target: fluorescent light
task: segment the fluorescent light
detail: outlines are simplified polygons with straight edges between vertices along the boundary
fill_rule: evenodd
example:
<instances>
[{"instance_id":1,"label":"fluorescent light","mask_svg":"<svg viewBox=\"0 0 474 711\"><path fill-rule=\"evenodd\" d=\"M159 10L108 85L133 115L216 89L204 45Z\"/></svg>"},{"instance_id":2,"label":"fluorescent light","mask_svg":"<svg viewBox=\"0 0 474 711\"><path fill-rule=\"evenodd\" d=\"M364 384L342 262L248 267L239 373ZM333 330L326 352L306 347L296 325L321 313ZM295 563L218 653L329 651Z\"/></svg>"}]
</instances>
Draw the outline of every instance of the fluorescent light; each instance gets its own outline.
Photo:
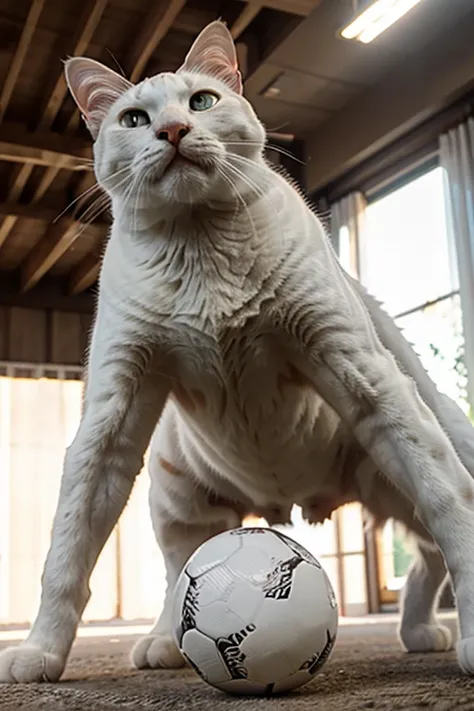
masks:
<instances>
[{"instance_id":1,"label":"fluorescent light","mask_svg":"<svg viewBox=\"0 0 474 711\"><path fill-rule=\"evenodd\" d=\"M341 36L346 39L354 39L366 44L372 41L378 36L402 17L418 4L422 0L376 0L349 24L340 31Z\"/></svg>"}]
</instances>

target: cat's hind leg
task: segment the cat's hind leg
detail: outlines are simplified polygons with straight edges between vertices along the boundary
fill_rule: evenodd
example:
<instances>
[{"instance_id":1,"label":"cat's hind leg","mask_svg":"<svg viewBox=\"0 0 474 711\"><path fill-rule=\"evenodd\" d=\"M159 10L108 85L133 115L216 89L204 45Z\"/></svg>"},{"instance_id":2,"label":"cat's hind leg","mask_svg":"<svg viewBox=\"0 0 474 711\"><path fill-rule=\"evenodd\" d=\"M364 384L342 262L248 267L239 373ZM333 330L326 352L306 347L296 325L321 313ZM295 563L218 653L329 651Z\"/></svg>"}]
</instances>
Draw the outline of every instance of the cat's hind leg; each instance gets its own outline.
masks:
<instances>
[{"instance_id":1,"label":"cat's hind leg","mask_svg":"<svg viewBox=\"0 0 474 711\"><path fill-rule=\"evenodd\" d=\"M240 526L243 518L231 505L219 500L194 477L188 460L184 458L176 435L174 410L171 406L165 412L153 440L149 465L151 482L149 499L151 516L156 539L164 557L167 581L167 588L163 609L150 633L138 640L132 650L131 661L138 668L179 668L185 663L173 639L171 614L174 588L179 575L187 560L198 547L212 536L228 529Z\"/></svg>"},{"instance_id":2,"label":"cat's hind leg","mask_svg":"<svg viewBox=\"0 0 474 711\"><path fill-rule=\"evenodd\" d=\"M418 552L410 568L401 601L401 620L399 630L399 636L402 644L408 652L431 652L448 651L453 647L453 641L451 631L437 621L436 614L437 604L447 578L447 571L444 559L438 548L421 542L418 545Z\"/></svg>"},{"instance_id":3,"label":"cat's hind leg","mask_svg":"<svg viewBox=\"0 0 474 711\"><path fill-rule=\"evenodd\" d=\"M474 568L472 552L474 548L474 481L458 456L451 441L432 412L423 401L413 380L400 369L394 357L379 341L371 320L343 280L334 281L335 272L326 273L328 281L324 281L320 263L316 262L314 267L320 269L313 291L308 287L306 304L298 292L299 301L290 305L301 317L300 322L291 324L291 332L298 335L300 347L298 363L317 391L340 416L382 474L414 504L418 516L443 553L453 584L459 617L460 639L457 644L457 654L461 669L474 676ZM470 435L474 442L474 429Z\"/></svg>"},{"instance_id":4,"label":"cat's hind leg","mask_svg":"<svg viewBox=\"0 0 474 711\"><path fill-rule=\"evenodd\" d=\"M391 518L403 525L410 537L415 556L410 568L400 601L401 618L398 633L403 647L410 652L446 651L452 648L453 636L448 628L440 624L436 617L438 601L448 578L447 568L443 555L418 517L411 501L378 473L373 479L372 486L366 490L365 507L372 517L374 527L381 524Z\"/></svg>"}]
</instances>

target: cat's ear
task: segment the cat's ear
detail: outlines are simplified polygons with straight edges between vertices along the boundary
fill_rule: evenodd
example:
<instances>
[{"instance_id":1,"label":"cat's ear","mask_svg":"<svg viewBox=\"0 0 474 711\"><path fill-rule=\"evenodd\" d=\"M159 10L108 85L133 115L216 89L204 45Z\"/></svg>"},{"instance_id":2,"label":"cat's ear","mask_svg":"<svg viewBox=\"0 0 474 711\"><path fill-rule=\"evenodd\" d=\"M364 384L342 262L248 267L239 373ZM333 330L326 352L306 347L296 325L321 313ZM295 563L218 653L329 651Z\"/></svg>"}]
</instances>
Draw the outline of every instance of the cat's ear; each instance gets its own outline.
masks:
<instances>
[{"instance_id":1,"label":"cat's ear","mask_svg":"<svg viewBox=\"0 0 474 711\"><path fill-rule=\"evenodd\" d=\"M239 94L243 92L241 74L238 68L238 63L235 45L230 32L224 23L220 21L214 21L205 27L198 36L188 53L183 64L178 71L198 71L215 77L222 81L234 91Z\"/></svg>"},{"instance_id":2,"label":"cat's ear","mask_svg":"<svg viewBox=\"0 0 474 711\"><path fill-rule=\"evenodd\" d=\"M65 78L71 93L95 141L102 123L111 107L119 97L133 85L124 77L97 61L82 57L75 57L65 61Z\"/></svg>"}]
</instances>

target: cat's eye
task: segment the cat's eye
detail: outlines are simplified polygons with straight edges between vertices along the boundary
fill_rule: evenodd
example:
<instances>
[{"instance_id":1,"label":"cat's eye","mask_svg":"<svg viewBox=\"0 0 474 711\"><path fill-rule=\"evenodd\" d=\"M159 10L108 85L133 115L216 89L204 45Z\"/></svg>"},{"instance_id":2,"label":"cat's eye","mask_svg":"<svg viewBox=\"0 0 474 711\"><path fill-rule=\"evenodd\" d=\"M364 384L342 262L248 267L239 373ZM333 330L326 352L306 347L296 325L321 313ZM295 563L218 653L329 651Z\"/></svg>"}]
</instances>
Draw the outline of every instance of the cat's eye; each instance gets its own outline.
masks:
<instances>
[{"instance_id":1,"label":"cat's eye","mask_svg":"<svg viewBox=\"0 0 474 711\"><path fill-rule=\"evenodd\" d=\"M219 96L212 92L205 91L201 91L196 93L191 96L189 104L191 110L196 111L204 111L209 109L213 107L219 100Z\"/></svg>"},{"instance_id":2,"label":"cat's eye","mask_svg":"<svg viewBox=\"0 0 474 711\"><path fill-rule=\"evenodd\" d=\"M121 115L120 119L120 123L123 127L128 128L136 128L150 125L151 121L149 116L146 111L139 109L131 109L126 111Z\"/></svg>"}]
</instances>

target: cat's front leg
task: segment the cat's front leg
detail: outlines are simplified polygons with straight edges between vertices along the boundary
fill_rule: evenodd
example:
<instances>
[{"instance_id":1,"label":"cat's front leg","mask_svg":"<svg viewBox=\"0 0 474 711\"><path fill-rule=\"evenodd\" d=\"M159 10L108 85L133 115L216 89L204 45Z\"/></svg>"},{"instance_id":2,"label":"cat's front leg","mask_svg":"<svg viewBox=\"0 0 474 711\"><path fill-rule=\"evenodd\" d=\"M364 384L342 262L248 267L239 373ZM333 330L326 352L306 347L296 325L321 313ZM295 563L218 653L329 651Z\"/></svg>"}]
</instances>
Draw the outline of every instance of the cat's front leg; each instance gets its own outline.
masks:
<instances>
[{"instance_id":1,"label":"cat's front leg","mask_svg":"<svg viewBox=\"0 0 474 711\"><path fill-rule=\"evenodd\" d=\"M450 441L433 414L423 402L413 381L400 370L393 356L381 343L371 321L357 296L343 283L327 284L324 289L313 286L295 302L292 294L288 295L290 317L282 323L286 336L298 348L297 363L317 391L330 404L353 433L381 472L413 502L418 515L442 551L455 588L461 635L457 648L460 665L467 673L474 674L474 482L457 455Z\"/></svg>"},{"instance_id":2,"label":"cat's front leg","mask_svg":"<svg viewBox=\"0 0 474 711\"><path fill-rule=\"evenodd\" d=\"M181 444L176 434L176 413L167 406L153 439L149 461L150 481L150 511L156 539L163 555L166 570L167 588L163 608L151 632L137 641L131 653L132 663L138 668L176 668L184 665L184 660L173 639L172 620L172 607L175 584L184 565L197 548L211 537L225 530L241 525L243 513L230 503L222 500L212 493L213 478L208 478L209 488L202 486L194 473L192 464L184 455ZM201 462L201 474L209 473L205 464Z\"/></svg>"},{"instance_id":3,"label":"cat's front leg","mask_svg":"<svg viewBox=\"0 0 474 711\"><path fill-rule=\"evenodd\" d=\"M155 624L148 634L138 640L131 651L131 660L133 665L139 669L164 669L179 668L185 665L185 661L174 640L172 614L174 589L180 573L188 559L198 548L210 538L234 526L228 526L225 520L191 524L177 520L170 520L162 510L155 510L153 514L153 522L158 544L163 555L166 571L167 587L163 607Z\"/></svg>"},{"instance_id":4,"label":"cat's front leg","mask_svg":"<svg viewBox=\"0 0 474 711\"><path fill-rule=\"evenodd\" d=\"M156 355L141 345L134 345L133 335L110 328L109 316L105 313L95 329L88 372L84 411L76 437L66 455L58 505L54 521L50 548L43 572L41 601L38 615L27 640L20 646L7 649L0 654L0 682L27 682L45 680L56 681L62 673L84 609L89 597L89 579L99 554L111 532L129 496L136 474L140 471L144 453L167 396L168 384L160 373Z\"/></svg>"}]
</instances>

